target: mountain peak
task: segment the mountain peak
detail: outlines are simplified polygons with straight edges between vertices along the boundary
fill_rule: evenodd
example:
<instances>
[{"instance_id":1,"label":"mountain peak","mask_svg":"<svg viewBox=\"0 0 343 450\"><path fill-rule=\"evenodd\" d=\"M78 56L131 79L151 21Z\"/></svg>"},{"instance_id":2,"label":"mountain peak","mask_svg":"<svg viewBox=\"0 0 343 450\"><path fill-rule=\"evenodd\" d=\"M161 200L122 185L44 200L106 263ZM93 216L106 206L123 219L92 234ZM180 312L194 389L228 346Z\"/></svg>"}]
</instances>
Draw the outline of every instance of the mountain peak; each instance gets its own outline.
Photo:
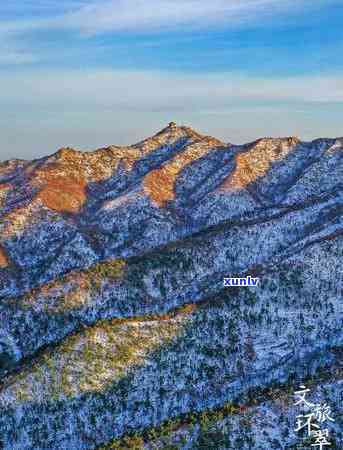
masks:
<instances>
[{"instance_id":1,"label":"mountain peak","mask_svg":"<svg viewBox=\"0 0 343 450\"><path fill-rule=\"evenodd\" d=\"M59 160L68 160L76 158L74 157L81 154L83 153L70 147L63 147L59 149L58 149L54 156Z\"/></svg>"},{"instance_id":2,"label":"mountain peak","mask_svg":"<svg viewBox=\"0 0 343 450\"><path fill-rule=\"evenodd\" d=\"M192 448L207 448L213 437L194 435L209 413L237 435L215 433L216 442L241 442L240 448L251 448L251 440L244 441L238 433L240 420L251 405L256 422L253 437L259 432L258 404L250 401L250 387L258 384L261 411L274 418L278 400L270 390L279 374L284 381L283 402L293 376L322 384L322 374L334 374L333 382L326 378L334 407L338 412L340 395L335 377L340 355L342 314L338 280L341 274L343 225L341 220L342 140L326 139L300 143L296 138L265 138L243 145L230 145L172 122L162 131L136 145L124 147L111 146L84 153L66 146L47 158L26 162L14 161L0 165L0 409L0 449L54 449L137 448L136 443L160 449L169 432L160 437L156 432L161 420L175 420L175 434L190 424L189 439ZM294 408L289 414L285 408L286 428L279 429L285 446L272 434L254 448L289 448L295 440L285 440L288 422L294 420ZM223 277L232 280L260 279L257 288L241 289L245 284L223 286ZM117 440L133 429L149 429L144 438ZM175 435L169 448L191 448ZM313 398L327 398L327 392L317 396L312 382ZM277 415L272 430L283 424ZM313 346L314 335L320 340ZM214 404L221 408L211 412Z\"/></svg>"},{"instance_id":3,"label":"mountain peak","mask_svg":"<svg viewBox=\"0 0 343 450\"><path fill-rule=\"evenodd\" d=\"M167 126L163 128L160 132L157 133L157 135L167 132L178 132L180 133L185 132L191 134L193 134L198 136L202 136L201 134L191 128L184 125L178 125L176 122L172 121L173 122L169 122Z\"/></svg>"}]
</instances>

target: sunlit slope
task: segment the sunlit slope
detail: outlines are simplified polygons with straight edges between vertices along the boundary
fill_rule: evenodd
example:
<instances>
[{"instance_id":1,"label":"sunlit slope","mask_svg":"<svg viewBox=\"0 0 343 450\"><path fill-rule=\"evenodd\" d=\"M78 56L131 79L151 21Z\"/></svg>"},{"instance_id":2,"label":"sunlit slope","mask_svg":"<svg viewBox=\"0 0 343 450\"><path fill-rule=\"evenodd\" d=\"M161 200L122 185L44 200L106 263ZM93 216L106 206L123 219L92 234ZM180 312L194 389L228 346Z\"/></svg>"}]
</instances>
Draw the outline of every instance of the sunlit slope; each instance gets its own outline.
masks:
<instances>
[{"instance_id":1,"label":"sunlit slope","mask_svg":"<svg viewBox=\"0 0 343 450\"><path fill-rule=\"evenodd\" d=\"M219 448L249 448L253 439L257 448L292 448L293 440L284 436L286 425L276 425L275 402L264 391L279 382L285 391L311 376L313 386L328 385L330 403L336 404L341 379L343 310L342 305L343 279L342 202L343 139L321 139L306 143L294 138L265 138L239 147L171 124L156 135L128 148L113 146L85 153L65 147L51 156L34 161L10 161L0 165L0 408L0 442L5 450L93 449L111 442L126 449L128 433L141 432L130 448L163 448L164 444L184 448L202 448L210 438L200 426L207 411L236 411L230 407L259 387L259 402L272 400L265 412L280 432L263 434L266 423L254 418L249 439L243 442L236 419L215 418ZM196 414L195 427L184 429L188 447L178 441L178 430L165 442L145 432ZM249 275L260 278L257 288L223 288L223 277ZM285 424L292 423L294 410L285 407ZM228 442L225 425L232 426L233 438ZM343 440L336 425L335 438L338 446ZM331 379L323 378L324 372L331 373Z\"/></svg>"},{"instance_id":2,"label":"sunlit slope","mask_svg":"<svg viewBox=\"0 0 343 450\"><path fill-rule=\"evenodd\" d=\"M277 210L288 208L300 208L328 201L324 218L342 216L342 139L323 139L305 143L293 138L276 139L268 138L240 146L225 144L213 138L201 135L188 128L173 125L140 143L129 147L109 147L90 152L82 152L67 148L60 150L51 156L30 162L14 161L0 164L0 196L1 200L0 243L0 296L9 297L51 280L73 269L82 269L104 259L138 255L162 245L168 244L228 220L243 221L251 215L261 221L266 220ZM333 229L342 227L334 221Z\"/></svg>"}]
</instances>

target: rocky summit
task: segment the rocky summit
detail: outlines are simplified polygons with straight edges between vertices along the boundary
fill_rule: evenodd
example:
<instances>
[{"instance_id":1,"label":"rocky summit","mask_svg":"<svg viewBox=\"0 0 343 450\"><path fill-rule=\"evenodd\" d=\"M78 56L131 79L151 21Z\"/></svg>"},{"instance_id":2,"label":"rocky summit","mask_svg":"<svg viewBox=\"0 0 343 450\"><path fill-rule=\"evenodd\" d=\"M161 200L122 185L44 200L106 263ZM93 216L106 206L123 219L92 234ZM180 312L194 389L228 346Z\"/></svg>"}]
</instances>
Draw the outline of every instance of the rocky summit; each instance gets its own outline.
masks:
<instances>
[{"instance_id":1,"label":"rocky summit","mask_svg":"<svg viewBox=\"0 0 343 450\"><path fill-rule=\"evenodd\" d=\"M305 384L313 401L330 405L332 418L329 422L331 448L343 449L342 420L343 390L343 138L302 141L294 137L261 139L244 145L231 145L172 122L156 135L130 147L111 146L86 153L66 147L52 155L31 161L11 160L0 164L0 446L4 450L169 449L281 449L314 448L307 436L295 431L300 408L294 404L294 393ZM224 286L223 279L250 277L259 278L257 286Z\"/></svg>"}]
</instances>

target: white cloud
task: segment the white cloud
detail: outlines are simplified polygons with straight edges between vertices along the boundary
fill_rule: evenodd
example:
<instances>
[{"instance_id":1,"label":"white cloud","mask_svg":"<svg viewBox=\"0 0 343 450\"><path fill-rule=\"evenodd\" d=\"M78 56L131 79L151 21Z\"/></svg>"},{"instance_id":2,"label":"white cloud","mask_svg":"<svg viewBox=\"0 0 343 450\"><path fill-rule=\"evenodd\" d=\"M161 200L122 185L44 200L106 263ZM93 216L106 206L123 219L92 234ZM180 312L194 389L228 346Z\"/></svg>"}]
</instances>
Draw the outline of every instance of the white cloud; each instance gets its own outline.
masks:
<instances>
[{"instance_id":1,"label":"white cloud","mask_svg":"<svg viewBox=\"0 0 343 450\"><path fill-rule=\"evenodd\" d=\"M278 20L297 15L301 11L307 10L313 12L334 3L338 0L303 0L212 0L208 2L201 0L107 0L91 1L83 0L39 1L25 0L19 4L10 6L0 5L0 14L8 18L0 20L0 43L10 42L10 48L8 52L0 49L0 65L7 64L31 63L45 58L36 47L35 41L31 41L31 49L24 52L21 48L26 36L32 36L41 31L51 31L61 33L68 31L88 36L100 33L151 33L165 31L188 31L204 29L217 29L223 27L235 28L249 24L264 26L269 21Z\"/></svg>"},{"instance_id":2,"label":"white cloud","mask_svg":"<svg viewBox=\"0 0 343 450\"><path fill-rule=\"evenodd\" d=\"M31 18L23 20L8 21L2 24L0 33L18 34L43 29L70 29L89 34L103 32L151 32L182 27L184 31L190 29L225 25L233 27L247 23L263 24L263 19L284 16L295 15L304 9L313 10L333 3L337 0L308 0L212 0L208 2L201 0L104 0L88 2L80 1L70 2L62 2L59 8L55 2L55 14L49 14L49 9L45 8L39 19ZM29 12L32 6L27 6Z\"/></svg>"},{"instance_id":3,"label":"white cloud","mask_svg":"<svg viewBox=\"0 0 343 450\"><path fill-rule=\"evenodd\" d=\"M91 4L66 17L67 23L72 27L78 27L85 32L120 31L153 31L173 28L180 26L202 26L227 23L235 24L245 21L255 19L273 11L278 12L291 3L295 5L296 1L254 0L212 0L208 3L201 0L117 0Z\"/></svg>"},{"instance_id":4,"label":"white cloud","mask_svg":"<svg viewBox=\"0 0 343 450\"><path fill-rule=\"evenodd\" d=\"M25 75L4 74L0 75L1 93L1 104L18 105L33 105L54 108L112 108L138 111L151 110L187 110L225 107L235 102L307 102L311 103L326 102L343 102L343 76L303 76L284 78L264 78L241 76L229 73L207 74L172 73L153 71L86 71L54 72L38 73L26 72Z\"/></svg>"}]
</instances>

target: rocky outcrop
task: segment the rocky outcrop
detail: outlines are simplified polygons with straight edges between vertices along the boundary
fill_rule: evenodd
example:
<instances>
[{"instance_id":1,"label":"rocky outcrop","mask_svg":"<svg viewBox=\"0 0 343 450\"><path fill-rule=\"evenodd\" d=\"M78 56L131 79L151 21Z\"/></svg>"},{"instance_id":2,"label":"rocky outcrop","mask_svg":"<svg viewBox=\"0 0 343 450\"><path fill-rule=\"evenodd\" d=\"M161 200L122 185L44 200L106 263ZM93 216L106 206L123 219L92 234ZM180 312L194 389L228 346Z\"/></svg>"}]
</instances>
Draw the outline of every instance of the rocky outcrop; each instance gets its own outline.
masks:
<instances>
[{"instance_id":1,"label":"rocky outcrop","mask_svg":"<svg viewBox=\"0 0 343 450\"><path fill-rule=\"evenodd\" d=\"M258 388L261 392L277 383L286 391L310 376L319 391L323 371L332 372L329 399L337 413L342 360L343 220L343 139L321 139L306 143L295 138L265 139L236 147L172 123L154 136L130 147L109 147L86 153L64 148L51 156L30 162L12 161L0 165L0 358L1 390L0 442L6 449L93 449L114 439L123 447L122 435L141 432L140 443L147 448L163 448L163 441L147 438L146 431L160 426L172 419L181 426L180 417L212 411L245 398ZM240 419L223 417L215 423L222 440L220 448L261 448L289 448L296 443L294 437L285 439L285 425L278 425L273 400L261 408L270 416L274 433L263 434L263 421L255 420L251 434L239 427ZM178 426L168 442L178 448L198 448L204 437L196 421L180 442ZM223 288L223 277L249 275L261 278L258 287ZM332 427L336 444L343 443L340 426ZM295 419L292 408L285 409L288 426ZM230 425L233 437L228 439L224 431Z\"/></svg>"}]
</instances>

